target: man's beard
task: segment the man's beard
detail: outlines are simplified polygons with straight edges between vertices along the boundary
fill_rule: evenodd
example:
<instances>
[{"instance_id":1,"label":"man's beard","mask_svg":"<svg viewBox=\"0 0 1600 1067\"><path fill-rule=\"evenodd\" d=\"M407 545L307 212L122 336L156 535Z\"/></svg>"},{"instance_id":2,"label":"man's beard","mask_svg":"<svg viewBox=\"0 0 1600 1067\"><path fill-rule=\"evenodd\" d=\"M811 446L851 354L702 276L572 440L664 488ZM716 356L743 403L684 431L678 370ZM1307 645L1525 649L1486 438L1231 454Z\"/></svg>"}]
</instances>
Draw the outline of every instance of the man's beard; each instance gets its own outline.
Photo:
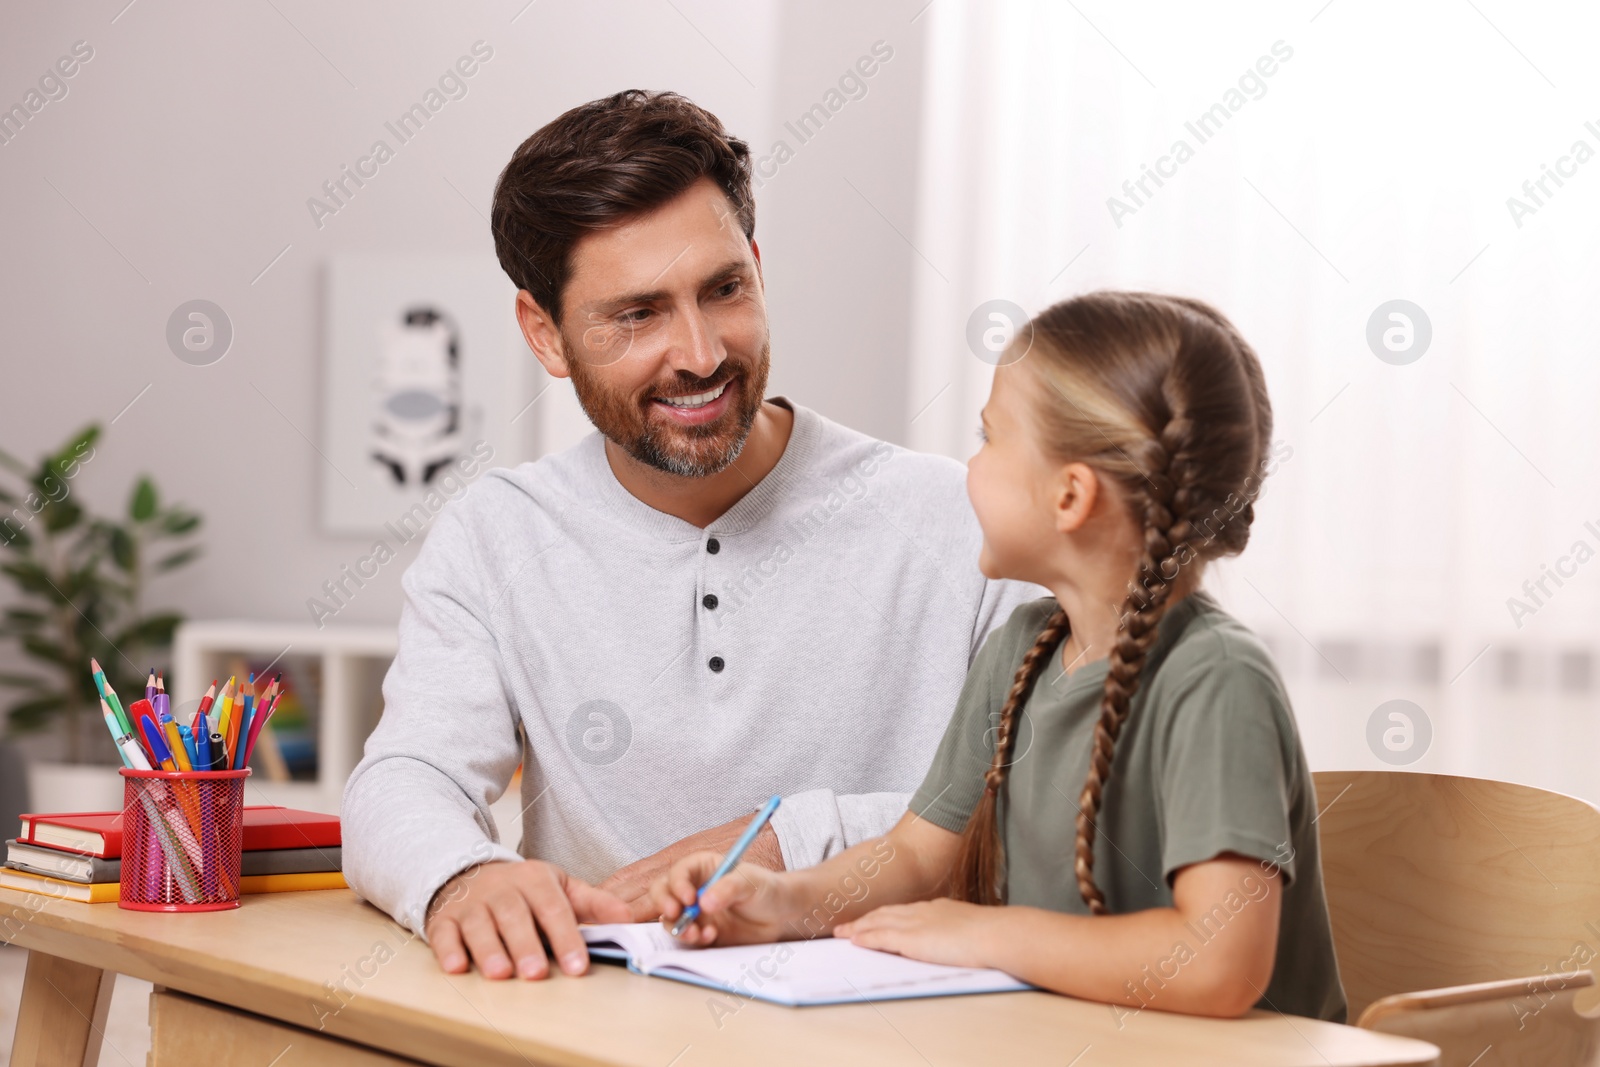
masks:
<instances>
[{"instance_id":1,"label":"man's beard","mask_svg":"<svg viewBox=\"0 0 1600 1067\"><path fill-rule=\"evenodd\" d=\"M669 389L653 384L638 400L607 388L575 352L580 351L564 338L574 390L585 413L600 432L636 460L655 469L682 477L705 477L722 472L740 456L763 401L770 365L770 340L765 342L753 368L727 360L705 379L680 371ZM655 397L688 395L713 390L725 382L737 390L733 405L715 422L694 426L676 426L649 415Z\"/></svg>"}]
</instances>

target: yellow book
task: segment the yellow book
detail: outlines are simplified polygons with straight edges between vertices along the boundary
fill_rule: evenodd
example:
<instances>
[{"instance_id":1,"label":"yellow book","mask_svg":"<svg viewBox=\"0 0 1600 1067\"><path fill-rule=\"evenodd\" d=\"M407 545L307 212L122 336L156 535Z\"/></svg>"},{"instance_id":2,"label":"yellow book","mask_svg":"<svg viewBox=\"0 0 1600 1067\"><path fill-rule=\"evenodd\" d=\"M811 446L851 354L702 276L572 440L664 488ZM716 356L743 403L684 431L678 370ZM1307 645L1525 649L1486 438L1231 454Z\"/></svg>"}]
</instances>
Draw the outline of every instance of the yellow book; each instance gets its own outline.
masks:
<instances>
[{"instance_id":1,"label":"yellow book","mask_svg":"<svg viewBox=\"0 0 1600 1067\"><path fill-rule=\"evenodd\" d=\"M91 903L116 902L119 898L119 882L111 882L87 884L69 881L9 868L0 868L0 888L52 897Z\"/></svg>"},{"instance_id":2,"label":"yellow book","mask_svg":"<svg viewBox=\"0 0 1600 1067\"><path fill-rule=\"evenodd\" d=\"M88 884L73 882L10 868L0 868L0 888L89 903L118 902L120 894L120 882L109 882ZM241 894L337 889L348 888L342 871L301 873L248 876L241 878Z\"/></svg>"},{"instance_id":3,"label":"yellow book","mask_svg":"<svg viewBox=\"0 0 1600 1067\"><path fill-rule=\"evenodd\" d=\"M244 894L334 889L347 889L347 883L341 871L327 872L297 873L247 876L241 878L241 891Z\"/></svg>"}]
</instances>

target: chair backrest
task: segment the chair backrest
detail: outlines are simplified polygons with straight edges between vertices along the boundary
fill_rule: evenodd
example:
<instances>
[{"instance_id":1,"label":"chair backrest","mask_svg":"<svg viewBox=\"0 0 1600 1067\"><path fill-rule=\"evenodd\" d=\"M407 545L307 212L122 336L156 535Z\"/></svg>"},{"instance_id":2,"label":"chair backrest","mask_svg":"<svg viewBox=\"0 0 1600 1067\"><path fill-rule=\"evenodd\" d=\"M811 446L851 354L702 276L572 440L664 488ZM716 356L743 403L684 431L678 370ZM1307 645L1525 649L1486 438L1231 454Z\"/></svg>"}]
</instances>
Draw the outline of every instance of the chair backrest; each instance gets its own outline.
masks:
<instances>
[{"instance_id":1,"label":"chair backrest","mask_svg":"<svg viewBox=\"0 0 1600 1067\"><path fill-rule=\"evenodd\" d=\"M1527 786L1471 778L1404 772L1315 772L1322 861L1336 951L1352 1023L1376 999L1393 994L1600 967L1600 808L1573 797Z\"/></svg>"}]
</instances>

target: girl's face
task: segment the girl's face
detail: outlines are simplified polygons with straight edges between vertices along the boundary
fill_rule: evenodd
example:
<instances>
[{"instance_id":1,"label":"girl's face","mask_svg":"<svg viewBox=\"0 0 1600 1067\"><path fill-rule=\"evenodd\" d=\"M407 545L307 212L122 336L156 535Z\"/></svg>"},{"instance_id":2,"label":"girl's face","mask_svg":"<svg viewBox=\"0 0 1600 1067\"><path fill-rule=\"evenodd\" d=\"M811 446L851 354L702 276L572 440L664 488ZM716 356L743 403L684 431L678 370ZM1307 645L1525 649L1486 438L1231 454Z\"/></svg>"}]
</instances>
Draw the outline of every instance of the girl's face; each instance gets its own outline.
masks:
<instances>
[{"instance_id":1,"label":"girl's face","mask_svg":"<svg viewBox=\"0 0 1600 1067\"><path fill-rule=\"evenodd\" d=\"M1051 565L1061 542L1056 521L1055 492L1061 465L1050 460L1039 447L1028 402L1028 391L1048 387L1023 361L997 368L989 400L982 411L981 447L968 463L967 490L984 536L978 567L990 579L1008 578L1051 586L1055 568Z\"/></svg>"}]
</instances>

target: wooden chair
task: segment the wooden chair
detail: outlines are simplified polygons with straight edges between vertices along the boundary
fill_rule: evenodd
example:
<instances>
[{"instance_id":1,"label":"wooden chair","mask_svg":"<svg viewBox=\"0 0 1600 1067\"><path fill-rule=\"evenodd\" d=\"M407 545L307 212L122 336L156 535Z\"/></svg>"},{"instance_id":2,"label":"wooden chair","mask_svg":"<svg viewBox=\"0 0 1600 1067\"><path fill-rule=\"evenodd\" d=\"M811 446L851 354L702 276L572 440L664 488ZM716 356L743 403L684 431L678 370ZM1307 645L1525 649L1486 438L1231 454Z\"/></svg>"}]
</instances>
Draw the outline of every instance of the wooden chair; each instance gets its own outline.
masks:
<instances>
[{"instance_id":1,"label":"wooden chair","mask_svg":"<svg viewBox=\"0 0 1600 1067\"><path fill-rule=\"evenodd\" d=\"M1589 1067L1600 1062L1600 1016L1592 1006L1580 1007L1578 997L1592 1002L1596 981L1588 970L1541 977L1537 982L1517 979L1385 997L1369 1006L1359 1021L1364 1028L1430 1041L1441 1049L1441 1067L1508 1067L1512 1065Z\"/></svg>"},{"instance_id":2,"label":"wooden chair","mask_svg":"<svg viewBox=\"0 0 1600 1067\"><path fill-rule=\"evenodd\" d=\"M1316 773L1321 854L1335 945L1351 1019L1366 1028L1419 1037L1441 1046L1443 1065L1600 1064L1600 1012L1590 967L1600 960L1600 809L1579 799L1523 785L1444 775L1358 771Z\"/></svg>"}]
</instances>

